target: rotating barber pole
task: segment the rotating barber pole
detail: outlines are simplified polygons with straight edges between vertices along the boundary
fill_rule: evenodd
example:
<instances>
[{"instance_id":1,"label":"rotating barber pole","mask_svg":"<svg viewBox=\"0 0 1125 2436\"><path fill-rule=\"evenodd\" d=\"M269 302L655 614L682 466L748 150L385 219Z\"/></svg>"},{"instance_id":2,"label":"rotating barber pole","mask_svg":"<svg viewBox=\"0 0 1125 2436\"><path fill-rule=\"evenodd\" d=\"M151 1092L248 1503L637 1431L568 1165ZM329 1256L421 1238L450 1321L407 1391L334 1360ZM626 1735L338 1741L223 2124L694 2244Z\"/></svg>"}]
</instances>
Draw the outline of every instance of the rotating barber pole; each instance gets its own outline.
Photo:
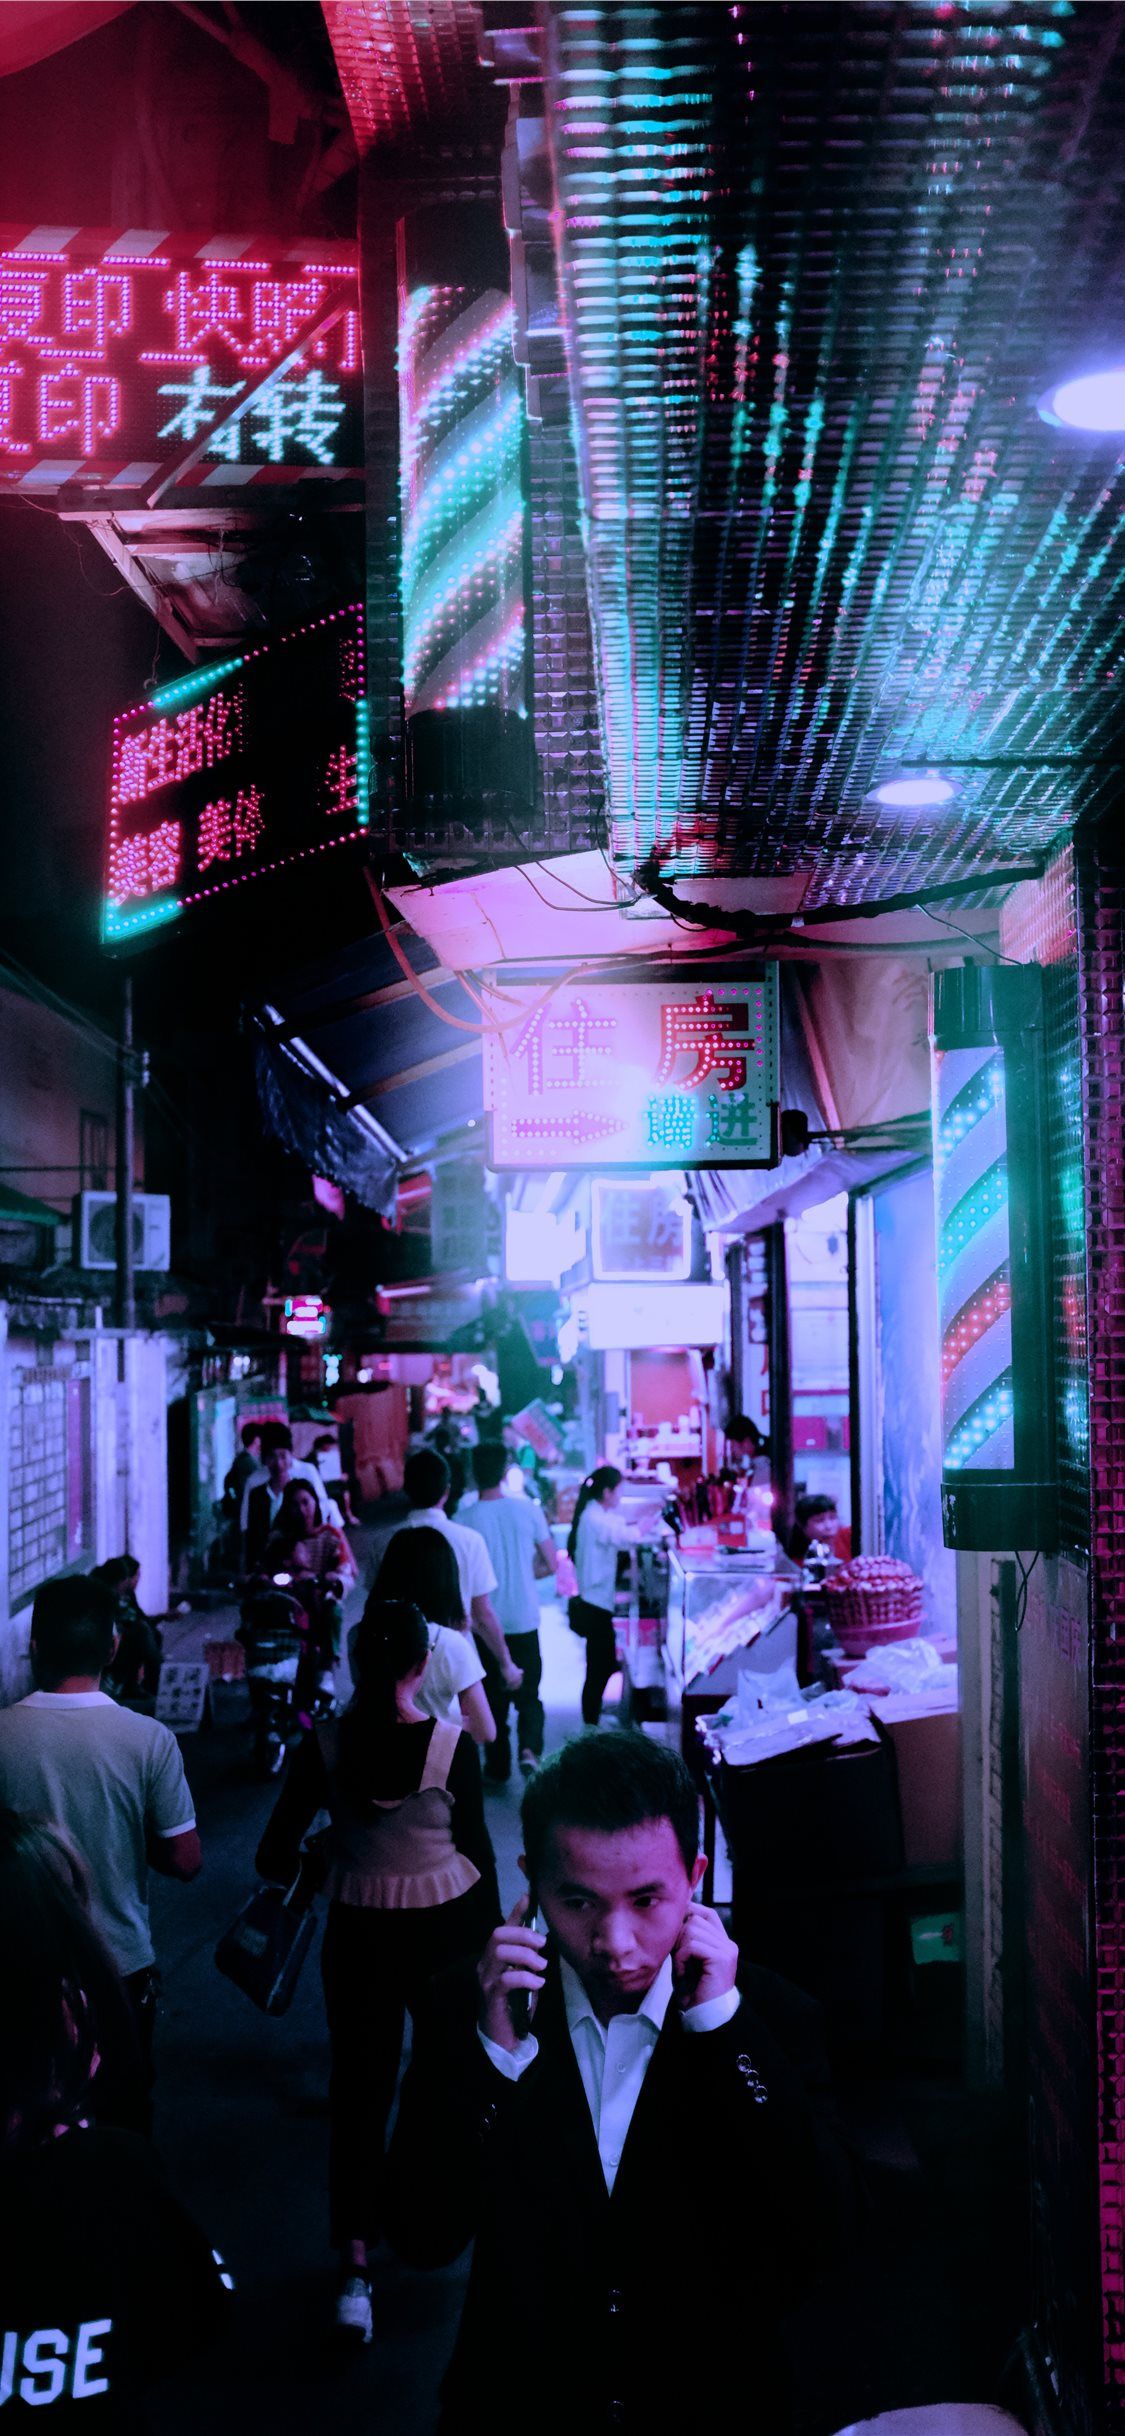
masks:
<instances>
[{"instance_id":1,"label":"rotating barber pole","mask_svg":"<svg viewBox=\"0 0 1125 2436\"><path fill-rule=\"evenodd\" d=\"M1056 1508L1043 1179L1047 1154L1041 1117L1042 976L1038 969L965 966L936 975L934 1011L934 1147L942 1396L942 1504L946 1544L967 1549L1052 1546Z\"/></svg>"},{"instance_id":2,"label":"rotating barber pole","mask_svg":"<svg viewBox=\"0 0 1125 2436\"><path fill-rule=\"evenodd\" d=\"M935 1172L939 1219L938 1246L944 1469L949 1472L1013 1467L1014 1446L1009 1199L1003 1051L995 1046L938 1052Z\"/></svg>"},{"instance_id":3,"label":"rotating barber pole","mask_svg":"<svg viewBox=\"0 0 1125 2436\"><path fill-rule=\"evenodd\" d=\"M525 717L524 505L521 480L522 396L512 352L513 319L510 298L494 287L424 284L402 292L399 331L404 688L407 717L492 709Z\"/></svg>"}]
</instances>

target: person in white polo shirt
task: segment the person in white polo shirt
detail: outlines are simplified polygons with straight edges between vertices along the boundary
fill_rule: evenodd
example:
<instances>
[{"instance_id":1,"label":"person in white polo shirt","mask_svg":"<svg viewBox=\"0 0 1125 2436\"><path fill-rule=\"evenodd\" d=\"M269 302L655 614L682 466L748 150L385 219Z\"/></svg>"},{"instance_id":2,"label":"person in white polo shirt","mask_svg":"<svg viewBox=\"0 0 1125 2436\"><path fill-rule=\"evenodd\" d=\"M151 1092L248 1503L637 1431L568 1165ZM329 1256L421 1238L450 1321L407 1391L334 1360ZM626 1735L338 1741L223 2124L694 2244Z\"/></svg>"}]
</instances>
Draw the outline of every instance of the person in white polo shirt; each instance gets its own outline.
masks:
<instances>
[{"instance_id":1,"label":"person in white polo shirt","mask_svg":"<svg viewBox=\"0 0 1125 2436\"><path fill-rule=\"evenodd\" d=\"M0 1712L0 1802L22 1815L46 1818L66 1831L88 1868L93 1920L120 1971L136 2025L145 2068L146 2088L137 2128L147 2128L156 1991L155 1958L148 1911L148 1869L187 1882L202 1866L199 1839L178 1743L170 1729L155 1719L118 1706L100 1687L115 1648L115 1602L107 1585L91 1577L67 1576L43 1584L34 1601L30 1654L35 1688L26 1698Z\"/></svg>"},{"instance_id":2,"label":"person in white polo shirt","mask_svg":"<svg viewBox=\"0 0 1125 2436\"><path fill-rule=\"evenodd\" d=\"M480 1533L448 1519L445 1510L452 1480L446 1460L435 1448L422 1447L408 1457L402 1482L412 1510L396 1528L429 1527L438 1529L453 1547L457 1562L464 1613L477 1636L494 1658L505 1686L514 1691L519 1688L523 1677L511 1654L491 1597L497 1588L497 1576L488 1547Z\"/></svg>"}]
</instances>

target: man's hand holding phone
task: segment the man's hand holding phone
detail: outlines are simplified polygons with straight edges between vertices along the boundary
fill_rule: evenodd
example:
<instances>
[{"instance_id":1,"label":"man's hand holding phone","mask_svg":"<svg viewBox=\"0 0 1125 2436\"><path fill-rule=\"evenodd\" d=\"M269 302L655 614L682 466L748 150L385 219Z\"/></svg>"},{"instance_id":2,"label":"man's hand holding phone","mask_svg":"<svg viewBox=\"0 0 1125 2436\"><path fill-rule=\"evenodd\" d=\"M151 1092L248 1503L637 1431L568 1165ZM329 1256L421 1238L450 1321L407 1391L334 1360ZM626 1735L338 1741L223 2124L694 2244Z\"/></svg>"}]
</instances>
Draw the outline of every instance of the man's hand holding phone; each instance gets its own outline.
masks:
<instances>
[{"instance_id":1,"label":"man's hand holding phone","mask_svg":"<svg viewBox=\"0 0 1125 2436\"><path fill-rule=\"evenodd\" d=\"M532 2005L543 1987L546 1967L546 1937L528 1922L532 1907L528 1897L520 1897L505 1923L493 1932L476 1971L481 1993L480 2025L485 2037L508 2052L514 2052L527 2030L513 2018L513 1998Z\"/></svg>"},{"instance_id":2,"label":"man's hand holding phone","mask_svg":"<svg viewBox=\"0 0 1125 2436\"><path fill-rule=\"evenodd\" d=\"M687 1910L682 1928L672 1954L675 2000L683 2011L725 1995L735 1987L739 1955L737 1947L729 1937L717 1912L706 1906L692 1903Z\"/></svg>"}]
</instances>

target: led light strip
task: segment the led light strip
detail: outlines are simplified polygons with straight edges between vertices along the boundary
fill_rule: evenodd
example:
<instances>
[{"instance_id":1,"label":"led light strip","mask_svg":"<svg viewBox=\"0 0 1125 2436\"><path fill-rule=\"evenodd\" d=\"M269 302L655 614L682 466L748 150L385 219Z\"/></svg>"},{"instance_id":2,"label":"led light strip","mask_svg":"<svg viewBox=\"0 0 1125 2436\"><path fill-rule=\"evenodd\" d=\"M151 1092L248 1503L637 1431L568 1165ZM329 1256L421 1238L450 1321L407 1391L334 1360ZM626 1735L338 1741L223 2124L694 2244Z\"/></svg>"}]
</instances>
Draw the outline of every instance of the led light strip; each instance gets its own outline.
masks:
<instances>
[{"instance_id":1,"label":"led light strip","mask_svg":"<svg viewBox=\"0 0 1125 2436\"><path fill-rule=\"evenodd\" d=\"M938 1104L935 1131L935 1167L939 1215L938 1260L942 1333L943 1467L947 1472L977 1469L1011 1469L1014 1463L1014 1380L1012 1362L1010 1236L1003 1052L993 1046L941 1052L938 1062Z\"/></svg>"}]
</instances>

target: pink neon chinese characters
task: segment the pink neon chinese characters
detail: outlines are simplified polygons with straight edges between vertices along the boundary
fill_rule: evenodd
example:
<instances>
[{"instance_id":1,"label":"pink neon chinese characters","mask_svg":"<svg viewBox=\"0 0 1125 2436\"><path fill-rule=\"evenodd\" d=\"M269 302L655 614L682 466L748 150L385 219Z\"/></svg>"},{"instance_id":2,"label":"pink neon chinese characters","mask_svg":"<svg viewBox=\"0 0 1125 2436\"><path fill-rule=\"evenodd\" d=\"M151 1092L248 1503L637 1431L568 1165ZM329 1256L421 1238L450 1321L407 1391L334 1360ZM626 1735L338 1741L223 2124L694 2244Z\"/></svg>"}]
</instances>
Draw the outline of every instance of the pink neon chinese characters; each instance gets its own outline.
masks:
<instances>
[{"instance_id":1,"label":"pink neon chinese characters","mask_svg":"<svg viewBox=\"0 0 1125 2436\"><path fill-rule=\"evenodd\" d=\"M616 1017L593 1014L586 1001L576 997L566 1012L539 1008L522 1034L514 1054L528 1058L528 1086L532 1096L551 1090L566 1091L609 1084L614 1078L612 1068L604 1064L599 1072L592 1061L610 1059Z\"/></svg>"},{"instance_id":2,"label":"pink neon chinese characters","mask_svg":"<svg viewBox=\"0 0 1125 2436\"><path fill-rule=\"evenodd\" d=\"M747 1074L747 1054L759 1045L750 1032L749 1006L746 1002L717 1004L711 991L702 991L691 1005L675 1003L661 1007L661 1054L655 1080L662 1084L675 1080L679 1092L695 1090L714 1075L720 1091L733 1092L745 1089ZM684 1054L694 1061L688 1071L676 1073L677 1059Z\"/></svg>"},{"instance_id":3,"label":"pink neon chinese characters","mask_svg":"<svg viewBox=\"0 0 1125 2436\"><path fill-rule=\"evenodd\" d=\"M134 462L140 479L146 464L203 441L246 399L246 412L218 431L209 453L231 463L299 469L361 464L359 316L354 304L334 310L355 269L349 249L331 249L331 259L287 265L238 258L208 261L186 240L148 259L135 259L118 238L92 248L86 231L49 258L30 259L13 248L20 232L0 230L0 475L46 488L56 457L64 480L80 465L102 465L116 478ZM295 357L292 348L330 304L336 317ZM252 392L277 364L277 377L255 398Z\"/></svg>"}]
</instances>

